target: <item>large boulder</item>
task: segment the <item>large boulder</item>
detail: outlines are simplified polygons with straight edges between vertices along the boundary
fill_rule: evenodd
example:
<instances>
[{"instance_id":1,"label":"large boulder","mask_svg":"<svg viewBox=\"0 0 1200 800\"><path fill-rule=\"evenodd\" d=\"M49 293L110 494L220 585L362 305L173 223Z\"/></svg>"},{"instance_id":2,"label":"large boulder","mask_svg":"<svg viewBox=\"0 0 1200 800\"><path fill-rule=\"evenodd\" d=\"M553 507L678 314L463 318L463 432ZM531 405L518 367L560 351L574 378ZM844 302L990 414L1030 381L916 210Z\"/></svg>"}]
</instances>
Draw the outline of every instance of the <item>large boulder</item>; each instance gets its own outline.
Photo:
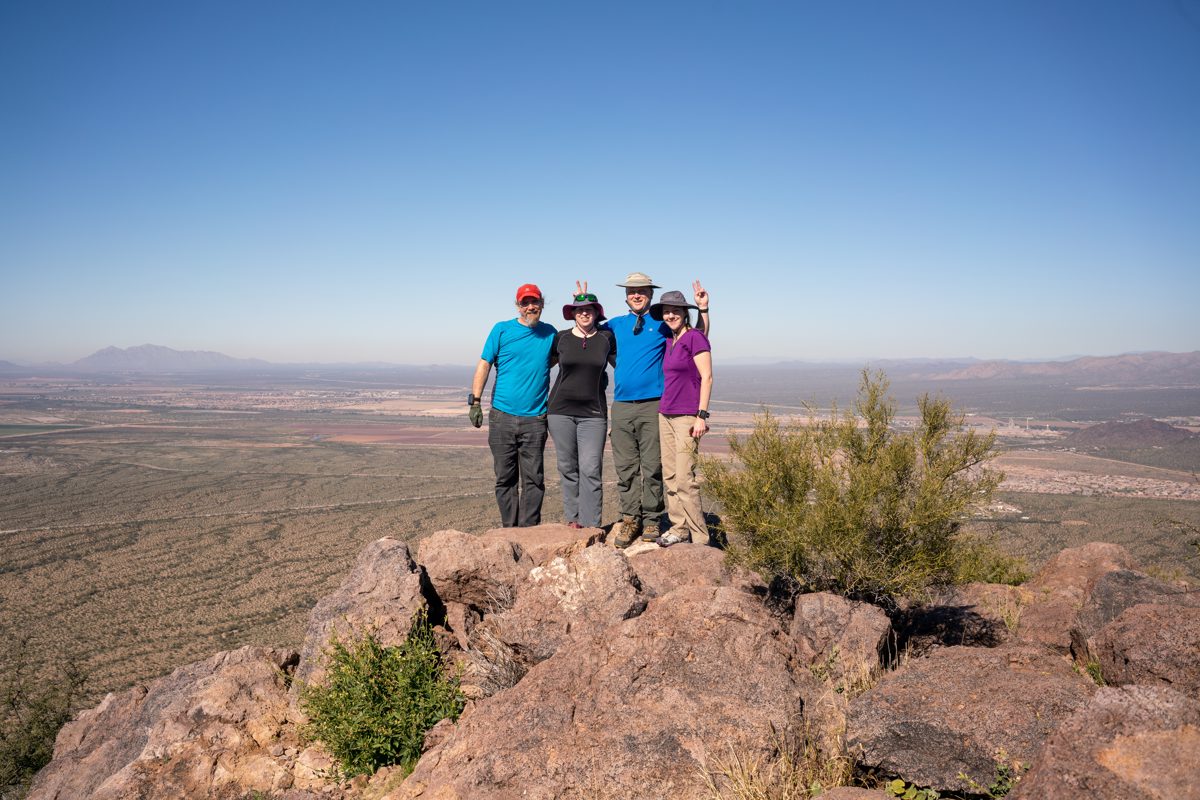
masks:
<instances>
[{"instance_id":1,"label":"large boulder","mask_svg":"<svg viewBox=\"0 0 1200 800\"><path fill-rule=\"evenodd\" d=\"M535 564L544 564L554 558L567 555L575 550L583 548L605 540L605 531L599 528L589 528L575 529L563 524L545 524L537 526L490 529L479 536L486 541L498 540L510 542L520 546L524 552L530 556Z\"/></svg>"},{"instance_id":2,"label":"large boulder","mask_svg":"<svg viewBox=\"0 0 1200 800\"><path fill-rule=\"evenodd\" d=\"M1071 652L1077 663L1086 664L1095 660L1093 651L1092 638L1097 632L1127 609L1137 604L1166 602L1182 606L1200 606L1200 593L1187 593L1182 589L1133 570L1114 570L1097 578L1082 605L1071 628Z\"/></svg>"},{"instance_id":3,"label":"large boulder","mask_svg":"<svg viewBox=\"0 0 1200 800\"><path fill-rule=\"evenodd\" d=\"M771 753L773 732L798 729L804 693L816 690L808 671L792 671L794 648L777 621L755 597L728 587L684 587L651 603L645 613L564 648L532 669L518 685L479 703L461 718L450 737L426 753L400 790L386 797L448 800L485 797L534 800L567 797L694 797L703 794L704 770L733 751L755 759Z\"/></svg>"},{"instance_id":4,"label":"large boulder","mask_svg":"<svg viewBox=\"0 0 1200 800\"><path fill-rule=\"evenodd\" d=\"M1166 603L1149 603L1131 606L1102 628L1090 641L1090 648L1105 682L1111 685L1139 684L1168 686L1200 700L1200 608Z\"/></svg>"},{"instance_id":5,"label":"large boulder","mask_svg":"<svg viewBox=\"0 0 1200 800\"><path fill-rule=\"evenodd\" d=\"M490 613L506 609L512 605L518 584L535 564L519 544L507 539L479 537L453 530L442 530L420 541L417 560L424 569L432 587L444 604L460 603L477 612Z\"/></svg>"},{"instance_id":6,"label":"large boulder","mask_svg":"<svg viewBox=\"0 0 1200 800\"><path fill-rule=\"evenodd\" d=\"M623 553L608 547L598 545L585 548L532 569L518 586L516 600L510 609L488 617L475 629L478 633L484 628L515 651L522 662L532 665L551 657L565 641L592 635L611 625L639 614L645 609L647 601L640 584Z\"/></svg>"},{"instance_id":7,"label":"large boulder","mask_svg":"<svg viewBox=\"0 0 1200 800\"><path fill-rule=\"evenodd\" d=\"M986 787L992 782L997 764L1004 758L1029 763L1057 723L1086 701L1097 688L1091 681L1075 672L1068 660L1041 646L1007 645L995 648L950 647L934 650L926 657L915 659L883 677L875 687L851 702L847 718L847 747L864 765L937 790L971 791L970 779Z\"/></svg>"},{"instance_id":8,"label":"large boulder","mask_svg":"<svg viewBox=\"0 0 1200 800\"><path fill-rule=\"evenodd\" d=\"M936 647L959 645L993 647L1009 641L1018 627L1022 611L1031 599L1030 591L1022 587L982 582L942 588L929 601L902 609L895 622L899 648L912 655L921 655Z\"/></svg>"},{"instance_id":9,"label":"large boulder","mask_svg":"<svg viewBox=\"0 0 1200 800\"><path fill-rule=\"evenodd\" d=\"M1096 581L1111 571L1136 568L1133 557L1121 546L1109 543L1094 542L1080 547L1064 549L1049 560L1025 586L1031 595L1029 602L1022 611L1017 638L1022 641L1046 645L1064 653L1069 652L1071 639L1070 633L1078 611L1083 605Z\"/></svg>"},{"instance_id":10,"label":"large boulder","mask_svg":"<svg viewBox=\"0 0 1200 800\"><path fill-rule=\"evenodd\" d=\"M1200 702L1164 686L1129 686L1100 689L1092 699L1066 718L1051 735L1009 798L1013 800L1129 800L1134 797L1149 800L1200 800L1200 782L1197 778L1200 761Z\"/></svg>"},{"instance_id":11,"label":"large boulder","mask_svg":"<svg viewBox=\"0 0 1200 800\"><path fill-rule=\"evenodd\" d=\"M741 568L732 568L727 564L724 552L716 548L699 544L682 544L666 548L655 546L643 548L636 545L625 551L629 561L637 575L648 597L660 597L682 586L731 586L758 594L765 594L767 587L760 577Z\"/></svg>"},{"instance_id":12,"label":"large boulder","mask_svg":"<svg viewBox=\"0 0 1200 800\"><path fill-rule=\"evenodd\" d=\"M36 776L29 800L175 800L182 797L242 796L251 792L279 792L316 778L296 762L297 739L282 675L294 668L298 654L286 650L246 647L177 669L168 676L107 696L96 708L84 712L63 727L56 741L53 761Z\"/></svg>"},{"instance_id":13,"label":"large boulder","mask_svg":"<svg viewBox=\"0 0 1200 800\"><path fill-rule=\"evenodd\" d=\"M799 595L796 599L790 634L797 647L799 658L817 678L826 681L840 693L863 686L872 681L880 669L891 638L891 621L880 608L863 602L851 601L831 593L819 592Z\"/></svg>"},{"instance_id":14,"label":"large boulder","mask_svg":"<svg viewBox=\"0 0 1200 800\"><path fill-rule=\"evenodd\" d=\"M383 646L394 646L405 642L417 613L429 611L428 596L433 594L423 570L413 561L406 542L386 536L371 543L364 548L347 578L334 593L321 599L310 613L296 677L296 685L319 682L324 674L322 653L333 636L343 639L373 631ZM436 617L445 613L439 608Z\"/></svg>"}]
</instances>

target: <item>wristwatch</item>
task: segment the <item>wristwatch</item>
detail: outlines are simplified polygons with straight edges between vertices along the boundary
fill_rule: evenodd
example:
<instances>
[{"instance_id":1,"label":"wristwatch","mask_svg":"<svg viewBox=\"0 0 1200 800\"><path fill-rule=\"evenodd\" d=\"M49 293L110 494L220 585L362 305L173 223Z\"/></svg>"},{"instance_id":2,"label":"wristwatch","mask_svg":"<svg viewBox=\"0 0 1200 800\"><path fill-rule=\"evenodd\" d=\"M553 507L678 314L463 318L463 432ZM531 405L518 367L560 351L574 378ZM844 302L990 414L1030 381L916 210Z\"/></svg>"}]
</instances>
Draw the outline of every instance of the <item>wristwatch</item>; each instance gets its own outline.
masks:
<instances>
[{"instance_id":1,"label":"wristwatch","mask_svg":"<svg viewBox=\"0 0 1200 800\"><path fill-rule=\"evenodd\" d=\"M468 406L475 405L481 399L477 397L472 393L468 394L467 402Z\"/></svg>"},{"instance_id":2,"label":"wristwatch","mask_svg":"<svg viewBox=\"0 0 1200 800\"><path fill-rule=\"evenodd\" d=\"M709 411L702 409L698 411L696 416L703 420L708 420L710 416Z\"/></svg>"}]
</instances>

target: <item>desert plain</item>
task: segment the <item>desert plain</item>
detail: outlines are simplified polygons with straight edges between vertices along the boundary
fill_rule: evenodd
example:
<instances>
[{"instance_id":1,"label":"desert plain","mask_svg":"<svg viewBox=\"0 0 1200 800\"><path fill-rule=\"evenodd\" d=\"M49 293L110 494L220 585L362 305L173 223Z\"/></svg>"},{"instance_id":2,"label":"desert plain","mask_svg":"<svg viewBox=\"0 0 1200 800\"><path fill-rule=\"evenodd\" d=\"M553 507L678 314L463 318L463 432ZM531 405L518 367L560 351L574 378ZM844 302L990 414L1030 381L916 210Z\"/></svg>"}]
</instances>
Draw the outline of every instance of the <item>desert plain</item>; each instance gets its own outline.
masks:
<instances>
[{"instance_id":1,"label":"desert plain","mask_svg":"<svg viewBox=\"0 0 1200 800\"><path fill-rule=\"evenodd\" d=\"M246 644L300 645L307 615L317 599L335 589L363 545L386 534L413 542L441 528L478 533L498 525L486 431L471 429L465 414L466 371L461 382L422 385L377 375L308 372L293 375L0 377L0 634L6 642L23 641L35 671L73 660L88 673L87 700L161 674L180 665ZM1059 445L1073 432L1145 405L1183 431L1200 431L1197 391L1186 387L1152 395L1137 391L1072 393L1069 414L1055 392L1008 392L982 384L958 387L954 401L972 428L997 432L1001 452L996 464L1007 476L994 503L971 524L1034 567L1060 548L1097 540L1122 543L1157 577L1200 584L1200 465L1195 448L1079 452ZM776 377L769 383L747 379L719 383L713 404L713 427L701 450L714 457L728 457L728 436L749 430L763 409L796 422L831 412L832 397L844 408L854 393L825 384ZM547 449L544 522L563 521L553 447ZM917 384L897 383L898 425L910 424ZM612 463L605 457L605 525L618 518ZM706 511L718 517L721 510L706 499Z\"/></svg>"}]
</instances>

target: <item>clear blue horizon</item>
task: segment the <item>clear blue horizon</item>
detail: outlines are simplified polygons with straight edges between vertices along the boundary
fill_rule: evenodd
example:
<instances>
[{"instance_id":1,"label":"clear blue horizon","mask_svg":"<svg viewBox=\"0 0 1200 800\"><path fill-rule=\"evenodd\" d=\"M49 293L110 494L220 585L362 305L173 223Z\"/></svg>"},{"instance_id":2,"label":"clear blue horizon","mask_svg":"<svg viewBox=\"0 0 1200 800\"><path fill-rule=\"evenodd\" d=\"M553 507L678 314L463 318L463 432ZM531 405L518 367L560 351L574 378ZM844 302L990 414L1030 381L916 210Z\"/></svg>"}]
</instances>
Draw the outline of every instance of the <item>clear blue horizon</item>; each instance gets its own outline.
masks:
<instances>
[{"instance_id":1,"label":"clear blue horizon","mask_svg":"<svg viewBox=\"0 0 1200 800\"><path fill-rule=\"evenodd\" d=\"M282 362L474 363L490 325L510 315L516 286L536 282L549 296L545 319L558 328L575 279L587 279L611 315L624 311L618 282L631 270L647 272L668 290L701 278L713 297L714 358L825 360L922 357L1039 358L1200 347L1200 1L1117 2L719 3L288 3L18 2L0 4L0 286L0 360L70 362L106 346L160 345Z\"/></svg>"}]
</instances>

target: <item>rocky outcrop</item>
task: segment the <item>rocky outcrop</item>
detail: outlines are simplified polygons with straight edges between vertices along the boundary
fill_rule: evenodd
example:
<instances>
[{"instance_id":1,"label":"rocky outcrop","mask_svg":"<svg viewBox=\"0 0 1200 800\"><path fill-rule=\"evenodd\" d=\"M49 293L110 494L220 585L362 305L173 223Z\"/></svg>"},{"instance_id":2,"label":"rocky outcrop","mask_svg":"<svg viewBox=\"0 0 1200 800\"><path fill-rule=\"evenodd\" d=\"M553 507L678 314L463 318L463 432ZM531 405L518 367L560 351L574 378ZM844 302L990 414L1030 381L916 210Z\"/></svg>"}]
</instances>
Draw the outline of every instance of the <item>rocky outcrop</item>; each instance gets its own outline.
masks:
<instances>
[{"instance_id":1,"label":"rocky outcrop","mask_svg":"<svg viewBox=\"0 0 1200 800\"><path fill-rule=\"evenodd\" d=\"M881 679L875 687L852 702L847 717L847 746L863 764L919 785L941 790L970 791L970 779L984 786L991 784L999 758L1030 762L1057 722L1083 704L1095 690L1094 684L1077 673L1066 659L1042 646L1010 645L996 648L951 647L934 650L928 656L911 661Z\"/></svg>"},{"instance_id":2,"label":"rocky outcrop","mask_svg":"<svg viewBox=\"0 0 1200 800\"><path fill-rule=\"evenodd\" d=\"M935 647L956 646L994 647L1010 640L1018 629L1022 612L1031 600L1031 592L1023 587L982 583L972 583L960 586L948 587L936 593L930 601L902 609L895 622L898 648L910 654L924 654Z\"/></svg>"},{"instance_id":3,"label":"rocky outcrop","mask_svg":"<svg viewBox=\"0 0 1200 800\"><path fill-rule=\"evenodd\" d=\"M1097 578L1077 614L1071 629L1071 653L1078 663L1085 664L1095 660L1092 638L1098 631L1130 607L1143 603L1169 603L1176 606L1191 606L1200 607L1200 593L1191 593L1133 570L1114 570Z\"/></svg>"},{"instance_id":4,"label":"rocky outcrop","mask_svg":"<svg viewBox=\"0 0 1200 800\"><path fill-rule=\"evenodd\" d=\"M177 669L170 675L120 693L109 694L100 705L67 724L58 734L53 761L38 774L27 800L127 800L174 800L178 798L236 796L249 791L278 792L306 782L316 786L325 782L296 762L298 747L283 676L295 668L297 653L283 650L246 647Z\"/></svg>"},{"instance_id":5,"label":"rocky outcrop","mask_svg":"<svg viewBox=\"0 0 1200 800\"><path fill-rule=\"evenodd\" d=\"M497 530L480 537L444 530L425 538L414 561L406 543L389 537L368 545L341 587L314 607L301 654L255 647L218 655L108 699L61 730L52 763L36 779L33 800L155 800L188 797L306 800L701 796L707 781L723 782L721 763L766 764L778 755L780 737L798 735L830 752L845 744L874 774L936 789L979 794L1001 768L1033 764L1019 797L1191 797L1177 764L1196 761L1200 615L1191 596L1135 572L1123 549L1099 543L1063 552L1043 569L1030 587L962 586L888 617L877 607L826 594L799 595L789 611L755 575L727 568L720 551L696 545L618 550L603 542L603 531L551 526ZM338 785L328 778L334 764L320 745L300 742L296 691L284 688L291 671L312 683L322 679L322 650L331 638L373 629L385 645L403 642L415 615L427 609L446 657L458 666L471 701L458 723L443 722L426 736L426 753L407 780L396 768ZM1106 680L1131 687L1100 690L1066 654L1074 631ZM837 788L824 797L885 797L870 790Z\"/></svg>"},{"instance_id":6,"label":"rocky outcrop","mask_svg":"<svg viewBox=\"0 0 1200 800\"><path fill-rule=\"evenodd\" d=\"M830 593L821 592L801 595L796 599L790 633L800 659L818 679L827 681L839 691L870 684L881 670L891 638L891 621L880 608L866 603L851 601Z\"/></svg>"},{"instance_id":7,"label":"rocky outcrop","mask_svg":"<svg viewBox=\"0 0 1200 800\"><path fill-rule=\"evenodd\" d=\"M419 560L436 594L444 604L459 603L478 613L506 610L512 605L518 585L536 564L519 544L508 539L477 537L454 530L444 530L433 533L419 544Z\"/></svg>"},{"instance_id":8,"label":"rocky outcrop","mask_svg":"<svg viewBox=\"0 0 1200 800\"><path fill-rule=\"evenodd\" d=\"M1091 649L1104 681L1111 685L1143 684L1168 686L1200 700L1200 608L1170 604L1136 604L1127 609L1101 629L1091 640Z\"/></svg>"},{"instance_id":9,"label":"rocky outcrop","mask_svg":"<svg viewBox=\"0 0 1200 800\"><path fill-rule=\"evenodd\" d=\"M641 613L647 602L638 579L622 552L606 546L591 546L531 569L517 588L515 602L511 608L486 618L476 630L477 635L484 627L497 639L512 649L520 661L529 666L549 658L567 641L593 635L612 625Z\"/></svg>"},{"instance_id":10,"label":"rocky outcrop","mask_svg":"<svg viewBox=\"0 0 1200 800\"><path fill-rule=\"evenodd\" d=\"M1061 723L1049 738L1011 796L1012 800L1128 800L1135 797L1151 800L1200 800L1200 783L1197 779L1197 766L1200 762L1200 702L1166 687L1132 686L1120 688L1104 688Z\"/></svg>"},{"instance_id":11,"label":"rocky outcrop","mask_svg":"<svg viewBox=\"0 0 1200 800\"><path fill-rule=\"evenodd\" d=\"M335 593L319 600L310 615L296 675L297 683L318 682L323 675L322 652L332 637L346 638L372 631L384 646L398 645L406 639L415 615L429 609L428 596L433 593L424 572L414 561L405 542L391 538L382 538L368 545L360 555L347 578Z\"/></svg>"},{"instance_id":12,"label":"rocky outcrop","mask_svg":"<svg viewBox=\"0 0 1200 800\"><path fill-rule=\"evenodd\" d=\"M1062 653L1070 652L1071 630L1078 612L1097 580L1111 571L1134 569L1136 565L1131 555L1119 545L1095 542L1079 547L1065 549L1050 559L1025 586L1031 596L1021 614L1018 637L1022 641L1050 646Z\"/></svg>"},{"instance_id":13,"label":"rocky outcrop","mask_svg":"<svg viewBox=\"0 0 1200 800\"><path fill-rule=\"evenodd\" d=\"M480 538L485 541L500 540L516 544L537 564L543 564L556 557L564 556L575 550L590 546L605 540L604 530L597 528L574 529L562 524L547 524L533 527L493 529L481 534Z\"/></svg>"},{"instance_id":14,"label":"rocky outcrop","mask_svg":"<svg viewBox=\"0 0 1200 800\"><path fill-rule=\"evenodd\" d=\"M727 755L730 747L761 757L771 750L771 729L787 730L800 725L804 693L816 690L806 672L792 669L793 649L785 632L757 598L726 587L683 587L652 602L646 612L566 647L531 670L517 685L479 704L459 721L455 735L423 757L413 775L390 798L450 798L691 797L701 794L704 770L714 757Z\"/></svg>"},{"instance_id":15,"label":"rocky outcrop","mask_svg":"<svg viewBox=\"0 0 1200 800\"><path fill-rule=\"evenodd\" d=\"M704 545L683 544L666 549L656 546L643 548L636 544L626 551L630 563L648 597L659 597L683 586L730 586L761 595L766 595L767 587L760 577L743 569L729 566L723 551Z\"/></svg>"}]
</instances>

